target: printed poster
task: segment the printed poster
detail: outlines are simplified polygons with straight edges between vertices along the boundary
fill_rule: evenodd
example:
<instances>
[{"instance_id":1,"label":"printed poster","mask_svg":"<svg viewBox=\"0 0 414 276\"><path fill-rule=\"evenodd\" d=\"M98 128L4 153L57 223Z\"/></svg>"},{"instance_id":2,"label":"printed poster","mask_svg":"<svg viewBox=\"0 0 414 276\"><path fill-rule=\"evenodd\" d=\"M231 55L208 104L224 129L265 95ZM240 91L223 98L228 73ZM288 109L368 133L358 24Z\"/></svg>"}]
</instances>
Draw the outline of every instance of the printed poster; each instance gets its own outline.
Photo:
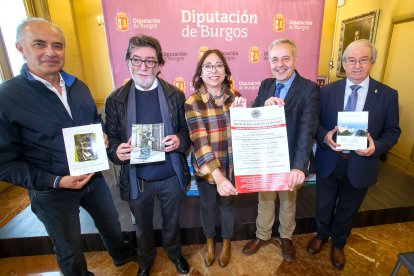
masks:
<instances>
[{"instance_id":1,"label":"printed poster","mask_svg":"<svg viewBox=\"0 0 414 276\"><path fill-rule=\"evenodd\" d=\"M288 145L284 107L280 107L276 105L254 108L231 108L231 129L235 179L236 187L239 193L245 193L284 190L290 190L288 186L288 177L290 170L290 165Z\"/></svg>"}]
</instances>

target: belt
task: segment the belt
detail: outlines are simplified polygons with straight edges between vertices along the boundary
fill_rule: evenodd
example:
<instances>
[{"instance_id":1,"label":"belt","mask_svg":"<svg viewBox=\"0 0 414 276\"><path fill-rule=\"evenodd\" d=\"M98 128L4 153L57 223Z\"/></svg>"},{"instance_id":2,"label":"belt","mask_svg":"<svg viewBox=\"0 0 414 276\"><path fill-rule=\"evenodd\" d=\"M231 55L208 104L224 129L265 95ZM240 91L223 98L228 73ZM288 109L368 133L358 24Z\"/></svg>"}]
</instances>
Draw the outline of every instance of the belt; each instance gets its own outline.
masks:
<instances>
[{"instance_id":1,"label":"belt","mask_svg":"<svg viewBox=\"0 0 414 276\"><path fill-rule=\"evenodd\" d=\"M349 159L350 155L348 154L339 153L341 159L345 159L345 160Z\"/></svg>"}]
</instances>

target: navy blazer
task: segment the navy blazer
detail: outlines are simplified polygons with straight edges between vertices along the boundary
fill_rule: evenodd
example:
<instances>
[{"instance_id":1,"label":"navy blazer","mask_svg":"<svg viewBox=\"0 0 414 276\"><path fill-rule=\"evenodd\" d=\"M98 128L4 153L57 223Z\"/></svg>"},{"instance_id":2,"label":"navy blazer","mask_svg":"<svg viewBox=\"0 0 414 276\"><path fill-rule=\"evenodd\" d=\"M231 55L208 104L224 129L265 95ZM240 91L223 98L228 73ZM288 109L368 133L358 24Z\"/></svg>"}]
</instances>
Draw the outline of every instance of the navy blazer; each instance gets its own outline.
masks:
<instances>
[{"instance_id":1,"label":"navy blazer","mask_svg":"<svg viewBox=\"0 0 414 276\"><path fill-rule=\"evenodd\" d=\"M289 152L290 162L290 169L299 169L307 175L309 174L309 162L313 143L313 139L315 134L318 122L318 106L320 95L320 87L315 83L302 77L296 71L296 75L291 85L285 100L285 112L287 132ZM251 107L264 106L265 101L274 95L276 82L276 78L269 78L262 81L258 94Z\"/></svg>"},{"instance_id":2,"label":"navy blazer","mask_svg":"<svg viewBox=\"0 0 414 276\"><path fill-rule=\"evenodd\" d=\"M351 184L356 188L365 188L375 184L377 180L377 176L379 157L388 151L392 146L396 144L401 132L399 125L399 118L398 95L397 91L371 78L370 77L368 91L366 101L363 110L369 112L368 127L368 131L373 139L375 146L375 151L373 155L368 157L360 156L353 151L351 151L348 161L347 170L347 174ZM332 130L337 124L337 115L339 111L343 111L346 80L346 78L322 87L321 98L319 112L319 125L317 131L316 137L318 144L316 155L316 170L317 176L323 179L327 178L335 169L340 159L340 154L332 150L324 143L324 139L328 131Z\"/></svg>"}]
</instances>

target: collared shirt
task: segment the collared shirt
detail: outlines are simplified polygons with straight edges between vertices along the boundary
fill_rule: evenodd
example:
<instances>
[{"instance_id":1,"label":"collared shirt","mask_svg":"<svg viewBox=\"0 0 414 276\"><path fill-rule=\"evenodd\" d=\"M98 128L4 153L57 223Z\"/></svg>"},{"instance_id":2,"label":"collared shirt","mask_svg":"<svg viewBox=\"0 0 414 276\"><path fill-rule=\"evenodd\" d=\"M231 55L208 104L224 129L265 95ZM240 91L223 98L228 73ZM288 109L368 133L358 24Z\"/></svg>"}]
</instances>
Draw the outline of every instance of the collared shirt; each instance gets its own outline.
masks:
<instances>
[{"instance_id":1,"label":"collared shirt","mask_svg":"<svg viewBox=\"0 0 414 276\"><path fill-rule=\"evenodd\" d=\"M65 108L69 114L71 118L73 118L72 115L67 99L67 93L66 89L65 82L62 77L60 73L59 74L60 81L61 93L49 82L28 71L29 74L35 79L41 82L49 89L55 93L61 101Z\"/></svg>"},{"instance_id":2,"label":"collared shirt","mask_svg":"<svg viewBox=\"0 0 414 276\"><path fill-rule=\"evenodd\" d=\"M357 100L355 111L363 111L368 91L369 85L369 77L368 77L358 85L362 87L358 89L357 94L358 95ZM344 110L349 96L352 93L352 89L349 87L355 84L348 79L347 78L346 82L344 100Z\"/></svg>"},{"instance_id":3,"label":"collared shirt","mask_svg":"<svg viewBox=\"0 0 414 276\"><path fill-rule=\"evenodd\" d=\"M233 177L233 168L232 149L230 131L231 133L230 122L230 107L235 97L229 89L225 89L223 101L225 103L221 106L216 105L214 99L202 88L187 99L185 105L185 115L190 135L193 145L193 152L194 156L193 165L196 175L206 179L211 185L215 183L213 178L211 172L217 168L231 181Z\"/></svg>"},{"instance_id":4,"label":"collared shirt","mask_svg":"<svg viewBox=\"0 0 414 276\"><path fill-rule=\"evenodd\" d=\"M134 81L135 87L137 89L141 91L149 91L155 89L158 85L158 80L156 77L155 80L150 88L146 89L143 88Z\"/></svg>"},{"instance_id":5,"label":"collared shirt","mask_svg":"<svg viewBox=\"0 0 414 276\"><path fill-rule=\"evenodd\" d=\"M280 92L280 98L284 100L288 93L290 87L296 75L296 72L294 72L290 78L285 82L283 83L284 85ZM276 84L281 82L276 81ZM275 87L276 89L276 86Z\"/></svg>"}]
</instances>

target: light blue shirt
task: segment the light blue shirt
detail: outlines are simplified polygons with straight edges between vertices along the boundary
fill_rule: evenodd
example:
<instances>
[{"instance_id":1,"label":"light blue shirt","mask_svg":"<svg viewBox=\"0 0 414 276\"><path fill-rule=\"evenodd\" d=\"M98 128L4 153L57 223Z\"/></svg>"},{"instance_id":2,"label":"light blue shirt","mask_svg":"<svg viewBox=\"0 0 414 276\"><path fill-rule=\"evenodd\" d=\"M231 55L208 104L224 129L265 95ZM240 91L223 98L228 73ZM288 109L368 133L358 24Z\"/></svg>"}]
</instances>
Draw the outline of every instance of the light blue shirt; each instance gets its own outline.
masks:
<instances>
[{"instance_id":1,"label":"light blue shirt","mask_svg":"<svg viewBox=\"0 0 414 276\"><path fill-rule=\"evenodd\" d=\"M280 98L284 100L287 95L291 85L296 75L296 72L294 72L290 78L285 82L283 83L284 85L280 92ZM276 81L276 84L280 82ZM275 87L276 89L276 86Z\"/></svg>"}]
</instances>

